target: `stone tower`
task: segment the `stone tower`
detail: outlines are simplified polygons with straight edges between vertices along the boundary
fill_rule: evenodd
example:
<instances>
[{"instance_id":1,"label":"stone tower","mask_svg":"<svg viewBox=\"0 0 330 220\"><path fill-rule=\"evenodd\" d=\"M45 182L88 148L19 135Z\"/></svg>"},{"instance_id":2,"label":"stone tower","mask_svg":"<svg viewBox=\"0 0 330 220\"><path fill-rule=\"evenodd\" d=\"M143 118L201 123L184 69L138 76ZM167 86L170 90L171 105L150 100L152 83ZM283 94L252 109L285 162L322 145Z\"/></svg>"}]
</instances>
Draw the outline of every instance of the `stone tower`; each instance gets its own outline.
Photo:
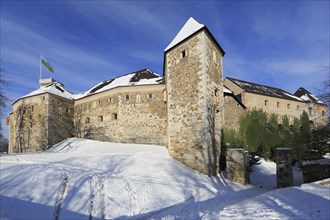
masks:
<instances>
[{"instance_id":1,"label":"stone tower","mask_svg":"<svg viewBox=\"0 0 330 220\"><path fill-rule=\"evenodd\" d=\"M221 128L224 123L223 114L224 103L223 98L222 71L222 58L224 51L212 35L206 26L197 22L192 18L189 19L165 50L164 55L164 74L166 78L167 96L167 138L168 148L170 155L190 167L210 176L215 175L219 172L219 160L221 145Z\"/></svg>"}]
</instances>

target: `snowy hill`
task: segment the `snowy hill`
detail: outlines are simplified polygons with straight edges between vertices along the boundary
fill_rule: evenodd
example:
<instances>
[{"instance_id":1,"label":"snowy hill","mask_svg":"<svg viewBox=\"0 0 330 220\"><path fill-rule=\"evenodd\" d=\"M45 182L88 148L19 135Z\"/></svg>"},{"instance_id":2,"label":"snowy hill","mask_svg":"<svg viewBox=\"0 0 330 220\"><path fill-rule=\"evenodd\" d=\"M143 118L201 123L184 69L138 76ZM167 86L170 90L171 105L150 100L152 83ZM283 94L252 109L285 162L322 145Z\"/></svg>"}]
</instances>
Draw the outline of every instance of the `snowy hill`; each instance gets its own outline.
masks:
<instances>
[{"instance_id":1,"label":"snowy hill","mask_svg":"<svg viewBox=\"0 0 330 220\"><path fill-rule=\"evenodd\" d=\"M0 179L0 219L114 219L146 219L217 219L221 218L234 219L249 219L253 218L270 219L327 219L330 215L330 187L314 183L295 187L274 190L272 186L274 178L274 164L264 162L253 169L252 182L257 185L244 186L227 181L222 175L210 178L186 167L169 156L165 147L159 146L107 143L81 139L74 138L64 141L46 152L1 156Z\"/></svg>"}]
</instances>

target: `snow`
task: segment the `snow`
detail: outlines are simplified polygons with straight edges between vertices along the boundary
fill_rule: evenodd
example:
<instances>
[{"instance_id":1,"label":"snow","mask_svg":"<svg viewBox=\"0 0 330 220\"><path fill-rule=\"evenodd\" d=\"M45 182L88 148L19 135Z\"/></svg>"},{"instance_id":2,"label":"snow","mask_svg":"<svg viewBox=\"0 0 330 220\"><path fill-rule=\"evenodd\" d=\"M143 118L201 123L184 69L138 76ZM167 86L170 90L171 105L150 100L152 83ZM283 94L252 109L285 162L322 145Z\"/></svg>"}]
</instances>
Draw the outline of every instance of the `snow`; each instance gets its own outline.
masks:
<instances>
[{"instance_id":1,"label":"snow","mask_svg":"<svg viewBox=\"0 0 330 220\"><path fill-rule=\"evenodd\" d=\"M329 185L323 185L315 183L281 189L275 189L275 171L276 167L274 163L262 160L260 165L252 167L251 180L252 184L245 186L227 181L222 174L211 178L201 174L183 165L168 155L167 148L162 146L148 145L110 143L74 138L62 142L46 152L8 155L0 157L0 169L1 173L0 184L0 219L114 219L227 219L328 219L330 215L329 202L330 202Z\"/></svg>"},{"instance_id":2,"label":"snow","mask_svg":"<svg viewBox=\"0 0 330 220\"><path fill-rule=\"evenodd\" d=\"M194 18L190 17L183 27L181 29L174 39L172 41L166 48L164 51L166 51L170 49L182 41L190 36L204 27L205 25L198 23Z\"/></svg>"},{"instance_id":3,"label":"snow","mask_svg":"<svg viewBox=\"0 0 330 220\"><path fill-rule=\"evenodd\" d=\"M298 97L288 93L284 92L285 95L300 101L302 101L302 99Z\"/></svg>"},{"instance_id":4,"label":"snow","mask_svg":"<svg viewBox=\"0 0 330 220\"><path fill-rule=\"evenodd\" d=\"M47 86L43 86L36 90L26 95L19 98L19 99L41 94L48 93L54 94L68 99L74 100L79 99L85 97L89 95L98 93L118 87L124 86L143 85L150 85L159 84L163 77L147 69L141 70L134 73L129 74L115 78L110 80L106 80L101 82L87 91L78 94L74 94L65 89L61 83L57 82L52 83ZM147 79L143 77L136 82L131 82L131 79L138 74L147 73L155 77ZM110 82L105 86L97 90L95 89L103 84ZM93 90L97 91L92 92Z\"/></svg>"},{"instance_id":5,"label":"snow","mask_svg":"<svg viewBox=\"0 0 330 220\"><path fill-rule=\"evenodd\" d=\"M307 94L304 95L300 97L300 98L304 100L304 101L311 102L312 102L312 101Z\"/></svg>"},{"instance_id":6,"label":"snow","mask_svg":"<svg viewBox=\"0 0 330 220\"><path fill-rule=\"evenodd\" d=\"M75 95L64 88L64 86L60 83L58 81L47 86L43 86L36 90L31 92L24 96L19 98L19 99L32 96L38 95L46 93L50 93L53 94L69 99L74 99Z\"/></svg>"},{"instance_id":7,"label":"snow","mask_svg":"<svg viewBox=\"0 0 330 220\"><path fill-rule=\"evenodd\" d=\"M223 87L223 92L226 93L232 94L232 91L231 91L225 87Z\"/></svg>"}]
</instances>

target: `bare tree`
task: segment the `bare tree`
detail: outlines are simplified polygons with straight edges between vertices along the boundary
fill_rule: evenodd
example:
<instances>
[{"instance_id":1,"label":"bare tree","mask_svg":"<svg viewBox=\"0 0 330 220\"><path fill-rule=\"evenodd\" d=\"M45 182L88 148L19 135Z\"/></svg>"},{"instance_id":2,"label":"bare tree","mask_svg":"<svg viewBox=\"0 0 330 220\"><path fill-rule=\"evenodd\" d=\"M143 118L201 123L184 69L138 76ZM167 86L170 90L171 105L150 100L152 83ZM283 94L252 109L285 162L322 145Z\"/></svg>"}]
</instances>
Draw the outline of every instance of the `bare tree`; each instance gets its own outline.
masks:
<instances>
[{"instance_id":1,"label":"bare tree","mask_svg":"<svg viewBox=\"0 0 330 220\"><path fill-rule=\"evenodd\" d=\"M325 82L324 80L320 88L318 88L319 93L318 97L325 103L329 106L330 106L330 67L328 66L324 66L321 71L324 71L326 77L325 78Z\"/></svg>"},{"instance_id":2,"label":"bare tree","mask_svg":"<svg viewBox=\"0 0 330 220\"><path fill-rule=\"evenodd\" d=\"M5 75L1 63L2 65L2 59L0 59L0 120L4 118L6 116L5 114L5 110L9 101L9 100L5 94L4 89L9 84L7 80L5 79ZM7 151L8 144L8 140L4 137L3 132L2 124L0 122L0 150L3 151Z\"/></svg>"}]
</instances>

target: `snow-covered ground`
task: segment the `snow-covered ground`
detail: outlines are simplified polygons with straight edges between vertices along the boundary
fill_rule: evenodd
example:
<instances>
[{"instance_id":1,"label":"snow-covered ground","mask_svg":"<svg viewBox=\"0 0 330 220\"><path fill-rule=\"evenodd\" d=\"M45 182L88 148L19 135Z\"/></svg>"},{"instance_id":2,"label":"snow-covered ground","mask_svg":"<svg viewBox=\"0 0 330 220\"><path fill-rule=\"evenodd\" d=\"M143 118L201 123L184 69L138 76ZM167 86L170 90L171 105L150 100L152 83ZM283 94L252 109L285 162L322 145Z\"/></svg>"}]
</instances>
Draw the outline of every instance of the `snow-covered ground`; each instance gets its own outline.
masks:
<instances>
[{"instance_id":1,"label":"snow-covered ground","mask_svg":"<svg viewBox=\"0 0 330 220\"><path fill-rule=\"evenodd\" d=\"M330 186L314 183L281 189L275 189L275 164L264 161L258 166L254 166L251 176L251 185L245 186L228 181L221 175L211 178L190 169L169 156L165 147L145 145L107 143L95 141L73 138L59 144L47 152L0 156L0 219L114 219L223 219L329 219L330 213ZM297 174L296 179L302 179Z\"/></svg>"}]
</instances>

